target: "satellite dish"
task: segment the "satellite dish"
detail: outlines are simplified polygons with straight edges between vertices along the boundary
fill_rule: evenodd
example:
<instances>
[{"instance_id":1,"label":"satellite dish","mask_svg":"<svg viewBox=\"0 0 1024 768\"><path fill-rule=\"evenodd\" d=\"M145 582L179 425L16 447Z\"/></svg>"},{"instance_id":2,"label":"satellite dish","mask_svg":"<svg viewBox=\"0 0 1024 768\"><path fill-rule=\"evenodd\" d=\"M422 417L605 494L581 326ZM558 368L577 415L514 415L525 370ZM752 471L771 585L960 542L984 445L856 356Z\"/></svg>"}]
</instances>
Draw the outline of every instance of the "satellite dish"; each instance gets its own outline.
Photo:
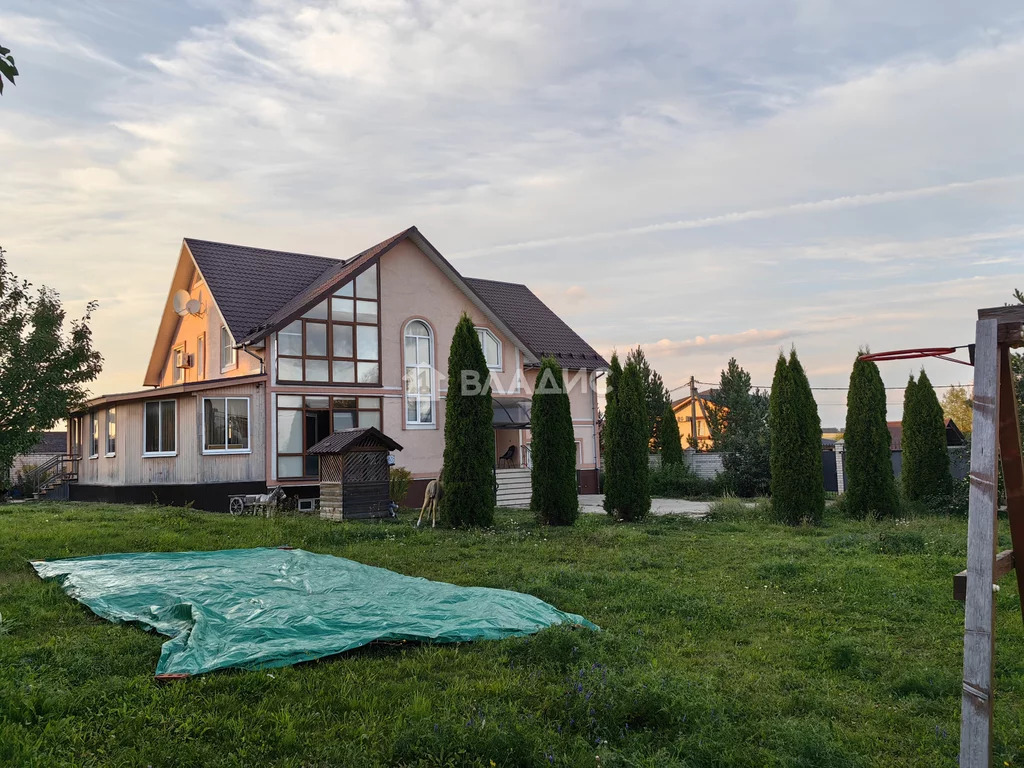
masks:
<instances>
[{"instance_id":1,"label":"satellite dish","mask_svg":"<svg viewBox=\"0 0 1024 768\"><path fill-rule=\"evenodd\" d=\"M189 313L187 306L190 301L190 295L188 291L182 289L175 292L173 296L173 306L175 313L179 316L183 316Z\"/></svg>"},{"instance_id":2,"label":"satellite dish","mask_svg":"<svg viewBox=\"0 0 1024 768\"><path fill-rule=\"evenodd\" d=\"M185 306L187 313L191 315L200 315L202 312L202 305L199 299L190 299Z\"/></svg>"}]
</instances>

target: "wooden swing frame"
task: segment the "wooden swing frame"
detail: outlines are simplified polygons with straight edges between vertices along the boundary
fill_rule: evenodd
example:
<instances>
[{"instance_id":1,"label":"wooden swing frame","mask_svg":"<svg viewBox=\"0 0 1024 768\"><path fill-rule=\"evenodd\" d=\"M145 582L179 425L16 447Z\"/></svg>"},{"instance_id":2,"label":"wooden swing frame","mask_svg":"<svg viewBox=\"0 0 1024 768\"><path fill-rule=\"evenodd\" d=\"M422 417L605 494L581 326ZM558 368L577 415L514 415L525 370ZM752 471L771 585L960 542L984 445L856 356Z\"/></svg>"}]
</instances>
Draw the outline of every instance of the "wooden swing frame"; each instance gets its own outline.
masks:
<instances>
[{"instance_id":1,"label":"wooden swing frame","mask_svg":"<svg viewBox=\"0 0 1024 768\"><path fill-rule=\"evenodd\" d=\"M1024 557L1024 476L1017 402L1010 362L1010 348L1024 346L1024 305L979 309L976 329L968 535L967 569L954 577L954 597L965 601L964 653L959 764L963 768L987 768L991 766L993 745L993 693L997 580L1015 570L1019 594L1024 598L1024 568L1015 568L1015 551ZM998 537L998 469L1002 464L1012 549L997 553Z\"/></svg>"}]
</instances>

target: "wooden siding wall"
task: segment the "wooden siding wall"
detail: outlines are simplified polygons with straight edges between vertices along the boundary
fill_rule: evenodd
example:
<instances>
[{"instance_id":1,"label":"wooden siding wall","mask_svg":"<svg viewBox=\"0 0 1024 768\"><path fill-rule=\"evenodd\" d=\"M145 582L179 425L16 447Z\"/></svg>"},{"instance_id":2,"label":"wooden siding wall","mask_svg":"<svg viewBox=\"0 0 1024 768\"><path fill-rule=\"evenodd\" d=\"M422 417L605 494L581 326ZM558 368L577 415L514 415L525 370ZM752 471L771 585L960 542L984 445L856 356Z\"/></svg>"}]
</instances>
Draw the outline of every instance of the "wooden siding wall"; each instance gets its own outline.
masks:
<instances>
[{"instance_id":1,"label":"wooden siding wall","mask_svg":"<svg viewBox=\"0 0 1024 768\"><path fill-rule=\"evenodd\" d=\"M100 456L94 459L84 456L80 464L79 483L83 485L150 485L261 481L265 479L265 401L263 387L251 384L162 398L155 393L153 400L173 399L177 402L176 438L177 455L169 457L143 457L144 400L124 402L116 406L117 430L116 456L104 456L106 428L106 409L101 407L96 413L100 419ZM202 432L202 401L205 396L216 397L250 397L249 429L250 433L250 453L203 455L201 450ZM87 418L86 429L91 429Z\"/></svg>"}]
</instances>

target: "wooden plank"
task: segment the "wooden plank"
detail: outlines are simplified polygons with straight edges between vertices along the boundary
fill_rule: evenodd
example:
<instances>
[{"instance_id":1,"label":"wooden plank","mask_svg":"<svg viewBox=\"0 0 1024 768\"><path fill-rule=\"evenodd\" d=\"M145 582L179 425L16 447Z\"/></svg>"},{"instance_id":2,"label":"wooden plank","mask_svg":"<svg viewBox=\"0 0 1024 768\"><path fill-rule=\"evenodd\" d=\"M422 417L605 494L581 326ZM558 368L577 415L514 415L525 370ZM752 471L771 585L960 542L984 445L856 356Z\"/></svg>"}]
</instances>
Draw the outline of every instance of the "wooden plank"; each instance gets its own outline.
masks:
<instances>
[{"instance_id":1,"label":"wooden plank","mask_svg":"<svg viewBox=\"0 0 1024 768\"><path fill-rule=\"evenodd\" d=\"M1002 321L1015 321L1019 323L1024 323L1024 305L1017 304L1014 305L978 309L978 319L996 319Z\"/></svg>"},{"instance_id":2,"label":"wooden plank","mask_svg":"<svg viewBox=\"0 0 1024 768\"><path fill-rule=\"evenodd\" d=\"M997 582L1015 568L1014 549L999 552L996 558L994 569L994 582ZM966 569L954 576L953 587L953 596L955 600L964 601L966 597L967 581L968 573Z\"/></svg>"},{"instance_id":3,"label":"wooden plank","mask_svg":"<svg viewBox=\"0 0 1024 768\"><path fill-rule=\"evenodd\" d=\"M1000 344L999 444L1006 496L1007 511L1013 548L1017 551L1024 552L1024 464L1021 453L1021 439L1018 416L1018 407L1010 361L1010 348ZM1019 595L1024 596L1024 569L1018 569L1016 575ZM1024 619L1024 602L1020 608Z\"/></svg>"},{"instance_id":4,"label":"wooden plank","mask_svg":"<svg viewBox=\"0 0 1024 768\"><path fill-rule=\"evenodd\" d=\"M980 319L976 325L976 346L968 534L968 575L965 611L964 655L961 714L960 768L989 768L992 748L992 707L994 656L994 625L995 617L993 592L997 517L997 428L1000 366L997 333L998 319Z\"/></svg>"},{"instance_id":5,"label":"wooden plank","mask_svg":"<svg viewBox=\"0 0 1024 768\"><path fill-rule=\"evenodd\" d=\"M1001 323L998 328L997 339L1000 344L1007 344L1011 346L1020 346L1023 338L1024 340L1024 326L1017 322L1010 323Z\"/></svg>"}]
</instances>

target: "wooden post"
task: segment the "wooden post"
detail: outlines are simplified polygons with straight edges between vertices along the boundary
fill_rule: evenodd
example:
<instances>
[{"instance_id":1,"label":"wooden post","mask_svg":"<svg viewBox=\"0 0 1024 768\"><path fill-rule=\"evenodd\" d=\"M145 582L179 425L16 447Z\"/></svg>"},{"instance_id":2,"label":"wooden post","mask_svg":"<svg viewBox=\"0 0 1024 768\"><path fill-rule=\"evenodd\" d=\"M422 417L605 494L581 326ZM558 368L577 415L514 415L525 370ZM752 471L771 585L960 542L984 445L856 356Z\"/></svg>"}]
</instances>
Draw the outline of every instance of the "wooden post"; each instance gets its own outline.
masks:
<instances>
[{"instance_id":1,"label":"wooden post","mask_svg":"<svg viewBox=\"0 0 1024 768\"><path fill-rule=\"evenodd\" d=\"M993 591L997 534L997 478L1000 363L997 318L977 320L972 443L969 505L967 582L966 591L960 754L960 768L989 768L991 760L994 652L995 603Z\"/></svg>"},{"instance_id":2,"label":"wooden post","mask_svg":"<svg viewBox=\"0 0 1024 768\"><path fill-rule=\"evenodd\" d=\"M1024 464L1021 453L1021 440L1017 401L1010 362L1010 346L1001 342L999 350L1000 357L999 446L1013 551L1024 555ZM1015 569L1019 595L1024 596L1024 567ZM1024 619L1024 599L1020 608Z\"/></svg>"}]
</instances>

